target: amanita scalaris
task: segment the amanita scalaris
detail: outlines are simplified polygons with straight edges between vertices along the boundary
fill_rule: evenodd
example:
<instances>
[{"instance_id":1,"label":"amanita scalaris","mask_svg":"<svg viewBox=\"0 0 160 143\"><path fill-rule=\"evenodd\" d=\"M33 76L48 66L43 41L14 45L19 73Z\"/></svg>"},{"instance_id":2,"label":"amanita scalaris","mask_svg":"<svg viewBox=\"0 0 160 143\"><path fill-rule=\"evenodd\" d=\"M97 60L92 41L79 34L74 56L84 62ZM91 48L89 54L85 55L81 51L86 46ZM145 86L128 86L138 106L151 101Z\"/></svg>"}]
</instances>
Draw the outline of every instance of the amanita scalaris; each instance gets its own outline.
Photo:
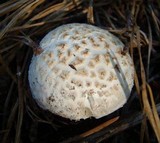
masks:
<instances>
[{"instance_id":1,"label":"amanita scalaris","mask_svg":"<svg viewBox=\"0 0 160 143\"><path fill-rule=\"evenodd\" d=\"M41 54L33 56L29 69L29 82L31 91L34 98L40 107L50 111L53 113L72 120L76 120L85 119L91 117L99 118L109 114L123 106L126 102L131 90L133 86L134 69L132 60L128 53L123 54L124 45L119 39L107 31L91 25L74 23L64 25L57 28L48 33L40 43L40 47L44 50Z\"/></svg>"}]
</instances>

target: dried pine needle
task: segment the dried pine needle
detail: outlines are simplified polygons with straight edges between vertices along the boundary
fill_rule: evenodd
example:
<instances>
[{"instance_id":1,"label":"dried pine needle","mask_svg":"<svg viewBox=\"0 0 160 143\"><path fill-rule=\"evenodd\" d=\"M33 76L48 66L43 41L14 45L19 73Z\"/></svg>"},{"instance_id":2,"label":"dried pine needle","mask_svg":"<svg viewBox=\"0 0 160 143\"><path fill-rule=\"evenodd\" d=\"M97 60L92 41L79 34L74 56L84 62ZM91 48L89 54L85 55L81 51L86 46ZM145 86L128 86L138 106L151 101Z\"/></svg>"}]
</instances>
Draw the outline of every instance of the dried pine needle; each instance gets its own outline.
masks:
<instances>
[{"instance_id":1,"label":"dried pine needle","mask_svg":"<svg viewBox=\"0 0 160 143\"><path fill-rule=\"evenodd\" d=\"M81 123L75 123L70 127L70 122L64 122L57 119L52 115L54 120L48 114L46 118L43 117L46 112L42 112L32 101L27 82L27 70L31 55L29 47L33 47L38 44L39 40L50 30L62 24L75 22L86 23L90 23L109 30L111 32L119 36L128 47L127 51L130 51L131 56L134 61L135 71L135 87L133 90L134 96L131 97L140 101L135 104L140 107L142 115L140 115L139 122L141 122L141 131L139 131L134 127L137 132L141 132L140 142L151 141L153 137L148 132L148 120L152 127L158 141L160 142L160 130L159 107L154 104L160 102L159 93L159 86L154 87L154 91L150 83L155 82L159 85L160 70L157 67L160 63L159 59L160 55L159 49L160 23L159 1L150 1L146 2L133 0L126 3L122 1L90 0L57 0L53 1L43 0L8 0L5 2L0 4L0 46L0 95L2 100L0 100L0 120L2 115L3 122L2 129L0 126L0 142L4 143L11 142L19 142L24 140L23 132L30 139L30 131L26 130L26 125L31 128L35 121L38 125L42 124L47 128L52 126L54 134L58 134L59 136L52 139L56 142L71 136L70 131L71 129L74 135L82 135L80 139L86 139L87 135L92 136L90 139L95 139L101 131L109 129L108 134L100 136L97 142L103 141L113 134L118 133L125 135L120 128L127 129L131 126L126 126L126 124L135 126L130 109L126 112L132 116L118 127L118 130L112 129L108 126L92 126L91 128L86 130ZM95 121L100 123L102 125L109 122L103 119L100 119ZM92 118L87 121L83 121L90 123L95 122ZM9 78L9 82L2 82L4 78ZM17 63L17 58L22 56L22 60ZM78 131L71 127L73 127L81 127ZM134 100L128 103L131 108ZM9 88L11 83L14 84L14 88ZM27 37L29 37L32 42L26 41ZM21 73L21 77L17 77L17 73ZM48 137L47 131L43 134ZM118 121L121 123L121 121L122 116ZM79 130L83 127L83 132ZM65 132L66 137L62 136ZM8 94L4 93L9 90ZM40 130L39 131L41 133L44 131ZM4 89L3 86L7 84ZM119 139L116 135L115 138ZM34 130L38 130L35 127ZM16 69L18 65L18 70Z\"/></svg>"},{"instance_id":2,"label":"dried pine needle","mask_svg":"<svg viewBox=\"0 0 160 143\"><path fill-rule=\"evenodd\" d=\"M144 109L144 111L148 118L153 128L153 130L154 130L158 141L160 142L160 138L159 129L157 128L157 124L154 118L154 117L151 107L149 103L147 91L147 87L146 89L147 84L146 79L144 67L142 60L141 52L140 50L140 46L138 47L138 51L140 60L141 73L142 85L142 98ZM139 44L138 45L140 45L140 34L138 27L137 30L137 40ZM153 102L152 102L153 104L155 103Z\"/></svg>"}]
</instances>

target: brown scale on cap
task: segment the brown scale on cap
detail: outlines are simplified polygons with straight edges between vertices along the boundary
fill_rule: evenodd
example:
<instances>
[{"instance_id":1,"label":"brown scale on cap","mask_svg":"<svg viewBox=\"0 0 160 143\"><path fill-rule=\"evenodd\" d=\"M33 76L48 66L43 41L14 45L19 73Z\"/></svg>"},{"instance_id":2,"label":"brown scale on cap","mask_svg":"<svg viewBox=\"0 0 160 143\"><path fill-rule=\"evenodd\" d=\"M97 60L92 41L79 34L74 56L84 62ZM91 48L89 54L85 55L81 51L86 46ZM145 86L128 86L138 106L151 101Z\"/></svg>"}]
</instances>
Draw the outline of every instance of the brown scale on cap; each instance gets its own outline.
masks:
<instances>
[{"instance_id":1,"label":"brown scale on cap","mask_svg":"<svg viewBox=\"0 0 160 143\"><path fill-rule=\"evenodd\" d=\"M83 64L84 59L80 58L81 57L76 57L72 63L71 61L71 65L76 66Z\"/></svg>"},{"instance_id":2,"label":"brown scale on cap","mask_svg":"<svg viewBox=\"0 0 160 143\"><path fill-rule=\"evenodd\" d=\"M42 59L45 61L49 60L48 59L48 55L47 54L43 54L45 55L42 55Z\"/></svg>"},{"instance_id":3,"label":"brown scale on cap","mask_svg":"<svg viewBox=\"0 0 160 143\"><path fill-rule=\"evenodd\" d=\"M66 84L66 88L68 88L70 90L75 90L75 86L74 86L69 83Z\"/></svg>"},{"instance_id":4,"label":"brown scale on cap","mask_svg":"<svg viewBox=\"0 0 160 143\"><path fill-rule=\"evenodd\" d=\"M89 42L93 44L92 45L96 44L96 43L93 37L89 37L87 38L91 41Z\"/></svg>"},{"instance_id":5,"label":"brown scale on cap","mask_svg":"<svg viewBox=\"0 0 160 143\"><path fill-rule=\"evenodd\" d=\"M79 35L79 33L76 29L75 31L75 34L78 35Z\"/></svg>"},{"instance_id":6,"label":"brown scale on cap","mask_svg":"<svg viewBox=\"0 0 160 143\"><path fill-rule=\"evenodd\" d=\"M98 72L98 76L100 79L104 79L106 75L106 71L103 69L99 69Z\"/></svg>"},{"instance_id":7,"label":"brown scale on cap","mask_svg":"<svg viewBox=\"0 0 160 143\"><path fill-rule=\"evenodd\" d=\"M88 81L86 81L86 86L89 87L92 85L92 82Z\"/></svg>"},{"instance_id":8,"label":"brown scale on cap","mask_svg":"<svg viewBox=\"0 0 160 143\"><path fill-rule=\"evenodd\" d=\"M81 51L81 55L83 55L85 57L89 56L89 49L84 49L86 50Z\"/></svg>"},{"instance_id":9,"label":"brown scale on cap","mask_svg":"<svg viewBox=\"0 0 160 143\"><path fill-rule=\"evenodd\" d=\"M57 50L57 55L59 59L62 59L63 54L61 50Z\"/></svg>"},{"instance_id":10,"label":"brown scale on cap","mask_svg":"<svg viewBox=\"0 0 160 143\"><path fill-rule=\"evenodd\" d=\"M58 74L60 70L59 68L54 68L56 67L52 68L52 71L56 74Z\"/></svg>"},{"instance_id":11,"label":"brown scale on cap","mask_svg":"<svg viewBox=\"0 0 160 143\"><path fill-rule=\"evenodd\" d=\"M100 55L96 55L94 58L94 60L96 63L100 62Z\"/></svg>"},{"instance_id":12,"label":"brown scale on cap","mask_svg":"<svg viewBox=\"0 0 160 143\"><path fill-rule=\"evenodd\" d=\"M61 58L61 60L59 62L65 65L66 65L68 58L64 56L65 57Z\"/></svg>"},{"instance_id":13,"label":"brown scale on cap","mask_svg":"<svg viewBox=\"0 0 160 143\"><path fill-rule=\"evenodd\" d=\"M90 89L86 92L88 93L88 97L92 96L95 92L94 89Z\"/></svg>"},{"instance_id":14,"label":"brown scale on cap","mask_svg":"<svg viewBox=\"0 0 160 143\"><path fill-rule=\"evenodd\" d=\"M86 45L86 43L87 45L86 40L82 40L81 43L81 44Z\"/></svg>"},{"instance_id":15,"label":"brown scale on cap","mask_svg":"<svg viewBox=\"0 0 160 143\"><path fill-rule=\"evenodd\" d=\"M97 91L97 93L101 98L104 94L104 92L102 91Z\"/></svg>"},{"instance_id":16,"label":"brown scale on cap","mask_svg":"<svg viewBox=\"0 0 160 143\"><path fill-rule=\"evenodd\" d=\"M118 85L114 85L113 88L115 91L118 91Z\"/></svg>"},{"instance_id":17,"label":"brown scale on cap","mask_svg":"<svg viewBox=\"0 0 160 143\"><path fill-rule=\"evenodd\" d=\"M47 64L49 68L52 68L54 64L54 61L52 60L50 61L48 61Z\"/></svg>"},{"instance_id":18,"label":"brown scale on cap","mask_svg":"<svg viewBox=\"0 0 160 143\"><path fill-rule=\"evenodd\" d=\"M103 35L99 35L101 36L98 36L98 38L100 41L101 42L105 41L105 39Z\"/></svg>"},{"instance_id":19,"label":"brown scale on cap","mask_svg":"<svg viewBox=\"0 0 160 143\"><path fill-rule=\"evenodd\" d=\"M112 72L110 72L108 80L110 81L117 80L117 76Z\"/></svg>"},{"instance_id":20,"label":"brown scale on cap","mask_svg":"<svg viewBox=\"0 0 160 143\"><path fill-rule=\"evenodd\" d=\"M125 67L126 66L128 65L127 61L123 60L122 63Z\"/></svg>"},{"instance_id":21,"label":"brown scale on cap","mask_svg":"<svg viewBox=\"0 0 160 143\"><path fill-rule=\"evenodd\" d=\"M104 56L106 64L108 65L110 62L110 58L108 53L107 52Z\"/></svg>"},{"instance_id":22,"label":"brown scale on cap","mask_svg":"<svg viewBox=\"0 0 160 143\"><path fill-rule=\"evenodd\" d=\"M70 35L68 34L70 33L66 32L62 35L64 39L65 37L66 39L66 37Z\"/></svg>"},{"instance_id":23,"label":"brown scale on cap","mask_svg":"<svg viewBox=\"0 0 160 143\"><path fill-rule=\"evenodd\" d=\"M48 54L49 58L53 59L54 55L52 52L49 52Z\"/></svg>"},{"instance_id":24,"label":"brown scale on cap","mask_svg":"<svg viewBox=\"0 0 160 143\"><path fill-rule=\"evenodd\" d=\"M42 58L44 61L48 61L48 59L53 59L54 58L54 54L50 51L46 52L44 55L42 52Z\"/></svg>"},{"instance_id":25,"label":"brown scale on cap","mask_svg":"<svg viewBox=\"0 0 160 143\"><path fill-rule=\"evenodd\" d=\"M77 80L76 83L77 86L79 87L83 87L83 82L81 80Z\"/></svg>"},{"instance_id":26,"label":"brown scale on cap","mask_svg":"<svg viewBox=\"0 0 160 143\"><path fill-rule=\"evenodd\" d=\"M56 101L55 100L54 96L49 96L48 98L48 102L52 102ZM49 104L50 104L51 103L49 103Z\"/></svg>"},{"instance_id":27,"label":"brown scale on cap","mask_svg":"<svg viewBox=\"0 0 160 143\"><path fill-rule=\"evenodd\" d=\"M80 45L76 44L74 46L75 51L77 51L82 47Z\"/></svg>"},{"instance_id":28,"label":"brown scale on cap","mask_svg":"<svg viewBox=\"0 0 160 143\"><path fill-rule=\"evenodd\" d=\"M97 81L94 83L96 88L99 88L100 87L100 83Z\"/></svg>"},{"instance_id":29,"label":"brown scale on cap","mask_svg":"<svg viewBox=\"0 0 160 143\"><path fill-rule=\"evenodd\" d=\"M57 45L57 49L59 49L64 50L68 47L66 43L61 43Z\"/></svg>"},{"instance_id":30,"label":"brown scale on cap","mask_svg":"<svg viewBox=\"0 0 160 143\"><path fill-rule=\"evenodd\" d=\"M105 46L103 46L107 49L110 47L108 43L106 42L105 41Z\"/></svg>"},{"instance_id":31,"label":"brown scale on cap","mask_svg":"<svg viewBox=\"0 0 160 143\"><path fill-rule=\"evenodd\" d=\"M73 54L71 50L69 48L67 51L67 56L69 57Z\"/></svg>"},{"instance_id":32,"label":"brown scale on cap","mask_svg":"<svg viewBox=\"0 0 160 143\"><path fill-rule=\"evenodd\" d=\"M90 41L93 47L93 48L97 49L101 49L100 44L98 44L98 41L97 43L93 37L92 37L88 39L90 40Z\"/></svg>"},{"instance_id":33,"label":"brown scale on cap","mask_svg":"<svg viewBox=\"0 0 160 143\"><path fill-rule=\"evenodd\" d=\"M77 36L72 36L71 38L74 42L74 40L78 40L80 38Z\"/></svg>"},{"instance_id":34,"label":"brown scale on cap","mask_svg":"<svg viewBox=\"0 0 160 143\"><path fill-rule=\"evenodd\" d=\"M93 78L97 77L96 76L96 73L93 71L90 72L90 77Z\"/></svg>"},{"instance_id":35,"label":"brown scale on cap","mask_svg":"<svg viewBox=\"0 0 160 143\"><path fill-rule=\"evenodd\" d=\"M68 94L68 97L72 100L74 101L76 99L75 94L75 92L72 92ZM72 108L67 108L71 111L72 111Z\"/></svg>"},{"instance_id":36,"label":"brown scale on cap","mask_svg":"<svg viewBox=\"0 0 160 143\"><path fill-rule=\"evenodd\" d=\"M100 49L100 45L98 44L93 44L93 47L96 49Z\"/></svg>"},{"instance_id":37,"label":"brown scale on cap","mask_svg":"<svg viewBox=\"0 0 160 143\"><path fill-rule=\"evenodd\" d=\"M60 75L60 77L64 80L68 79L70 74L69 75L69 71L62 71Z\"/></svg>"},{"instance_id":38,"label":"brown scale on cap","mask_svg":"<svg viewBox=\"0 0 160 143\"><path fill-rule=\"evenodd\" d=\"M77 70L76 74L83 76L88 76L88 71L84 68L80 68L82 69Z\"/></svg>"},{"instance_id":39,"label":"brown scale on cap","mask_svg":"<svg viewBox=\"0 0 160 143\"><path fill-rule=\"evenodd\" d=\"M77 87L83 87L83 81L77 79L73 79L72 78L71 83Z\"/></svg>"},{"instance_id":40,"label":"brown scale on cap","mask_svg":"<svg viewBox=\"0 0 160 143\"><path fill-rule=\"evenodd\" d=\"M94 68L95 66L94 62L93 61L93 60L89 62L88 65L90 68Z\"/></svg>"}]
</instances>

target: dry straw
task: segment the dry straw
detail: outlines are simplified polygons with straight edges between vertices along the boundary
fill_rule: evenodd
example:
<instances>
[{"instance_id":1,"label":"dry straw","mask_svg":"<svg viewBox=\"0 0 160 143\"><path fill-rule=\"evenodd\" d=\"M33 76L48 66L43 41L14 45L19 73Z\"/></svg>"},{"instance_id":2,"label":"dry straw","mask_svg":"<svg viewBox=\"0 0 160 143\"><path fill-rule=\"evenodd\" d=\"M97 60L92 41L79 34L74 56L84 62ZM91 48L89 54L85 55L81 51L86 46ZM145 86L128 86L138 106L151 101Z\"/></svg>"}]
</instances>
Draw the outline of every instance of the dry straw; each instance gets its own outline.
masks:
<instances>
[{"instance_id":1,"label":"dry straw","mask_svg":"<svg viewBox=\"0 0 160 143\"><path fill-rule=\"evenodd\" d=\"M1 98L0 105L0 120L2 119L0 127L0 142L4 143L11 142L19 143L24 141L24 132L32 141L36 141L35 137L31 136L31 133L37 133L37 128L32 127L34 123L35 127L39 123L51 126L54 130L58 132L59 128L66 127L66 132L67 136L60 135L56 142L66 140L63 142L93 141L98 143L99 142L104 141L117 133L123 133L124 130L141 123L141 134L139 140L149 142L150 138L155 138L150 136L148 126L150 124L158 142L160 142L160 121L159 117L160 111L160 99L159 95L160 83L158 80L160 71L157 67L160 62L160 53L158 49L160 45L159 38L160 40L160 12L160 1L149 1L145 2L141 0L126 1L116 0L118 1L94 0L56 0L52 1L46 0L8 0L0 3L0 46L0 94ZM58 121L52 115L44 116L45 112L40 110L33 101L28 90L27 79L28 64L29 64L32 51L31 46L33 50L38 49L38 42L47 32L56 27L64 23L80 22L93 24L105 29L107 29L122 39L126 46L124 52L129 51L134 61L135 69L135 88L127 105L127 112L129 116L120 118L111 116L109 120L101 119L97 121L91 119L85 122L94 122L90 128L85 128L81 131L71 134L67 133L70 131L66 126L69 126L70 122ZM132 103L137 99L140 101L135 104L140 105L141 109L134 107L134 113L132 112L133 105ZM25 130L27 125L28 126L35 131ZM7 80L2 80L5 76ZM125 113L122 109L122 114Z\"/></svg>"}]
</instances>

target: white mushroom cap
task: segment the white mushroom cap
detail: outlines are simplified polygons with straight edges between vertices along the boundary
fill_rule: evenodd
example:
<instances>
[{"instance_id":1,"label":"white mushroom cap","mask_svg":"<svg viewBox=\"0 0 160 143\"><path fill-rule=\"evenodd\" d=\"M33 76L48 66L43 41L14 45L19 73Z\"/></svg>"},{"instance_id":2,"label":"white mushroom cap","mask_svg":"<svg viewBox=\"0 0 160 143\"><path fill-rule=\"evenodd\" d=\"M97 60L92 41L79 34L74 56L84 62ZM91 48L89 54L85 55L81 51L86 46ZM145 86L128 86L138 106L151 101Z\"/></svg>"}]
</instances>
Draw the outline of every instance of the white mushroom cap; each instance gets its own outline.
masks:
<instances>
[{"instance_id":1,"label":"white mushroom cap","mask_svg":"<svg viewBox=\"0 0 160 143\"><path fill-rule=\"evenodd\" d=\"M122 52L124 47L123 43L116 37L107 31L91 25L74 23L75 24L68 24L61 26L50 32L44 37L40 43L40 47L44 50L40 55L33 56L29 71L29 83L33 97L42 108L50 111L53 113L72 120L76 120L85 119L91 117L100 118L113 112L123 106L126 102L133 86L134 69L132 60L128 53L124 54Z\"/></svg>"}]
</instances>

